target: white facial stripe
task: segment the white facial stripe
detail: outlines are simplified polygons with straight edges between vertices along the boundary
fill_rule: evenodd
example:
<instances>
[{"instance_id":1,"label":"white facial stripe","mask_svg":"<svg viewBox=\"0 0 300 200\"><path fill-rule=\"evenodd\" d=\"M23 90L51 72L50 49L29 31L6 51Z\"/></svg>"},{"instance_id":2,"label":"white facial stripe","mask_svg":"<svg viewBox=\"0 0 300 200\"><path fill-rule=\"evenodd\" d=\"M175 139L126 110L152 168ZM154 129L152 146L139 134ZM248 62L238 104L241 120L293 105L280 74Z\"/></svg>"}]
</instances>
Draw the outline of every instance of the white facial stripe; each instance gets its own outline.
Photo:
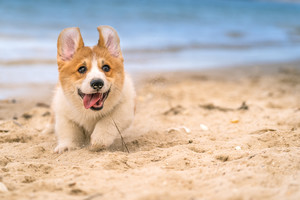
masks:
<instances>
[{"instance_id":1,"label":"white facial stripe","mask_svg":"<svg viewBox=\"0 0 300 200\"><path fill-rule=\"evenodd\" d=\"M91 70L87 75L86 79L91 79L89 80L95 79L99 79L99 78L104 80L105 78L105 74L99 70L98 66L98 62L96 58L95 57L94 55L92 62L92 66Z\"/></svg>"}]
</instances>

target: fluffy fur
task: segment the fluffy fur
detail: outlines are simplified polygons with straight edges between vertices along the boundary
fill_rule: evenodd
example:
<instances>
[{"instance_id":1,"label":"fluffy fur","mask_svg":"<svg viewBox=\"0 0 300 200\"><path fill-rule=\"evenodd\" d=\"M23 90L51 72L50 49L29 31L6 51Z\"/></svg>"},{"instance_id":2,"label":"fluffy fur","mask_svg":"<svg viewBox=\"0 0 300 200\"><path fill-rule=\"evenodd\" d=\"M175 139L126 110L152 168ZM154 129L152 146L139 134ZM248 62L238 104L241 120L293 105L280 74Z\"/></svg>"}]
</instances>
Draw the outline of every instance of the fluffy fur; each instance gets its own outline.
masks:
<instances>
[{"instance_id":1,"label":"fluffy fur","mask_svg":"<svg viewBox=\"0 0 300 200\"><path fill-rule=\"evenodd\" d=\"M114 124L113 120L121 131L129 127L133 120L134 114L134 102L135 94L133 85L129 76L124 72L123 59L121 51L119 38L116 32L112 27L106 26L98 26L99 36L99 40L97 45L93 47L86 47L83 42L79 28L68 28L63 30L59 36L57 46L57 57L59 76L59 82L56 89L52 105L55 116L53 121L55 125L55 130L58 140L58 144L54 151L60 153L69 150L88 145L91 150L100 150L109 146L119 135L118 131ZM83 101L85 95L90 95L95 93L108 94L107 98L103 100L103 108L95 110L85 108ZM103 87L95 89L91 85L91 81L100 79L103 81ZM87 69L84 73L79 73L79 68L83 66ZM110 66L110 71L103 70L104 65ZM83 95L78 94L83 92Z\"/></svg>"}]
</instances>

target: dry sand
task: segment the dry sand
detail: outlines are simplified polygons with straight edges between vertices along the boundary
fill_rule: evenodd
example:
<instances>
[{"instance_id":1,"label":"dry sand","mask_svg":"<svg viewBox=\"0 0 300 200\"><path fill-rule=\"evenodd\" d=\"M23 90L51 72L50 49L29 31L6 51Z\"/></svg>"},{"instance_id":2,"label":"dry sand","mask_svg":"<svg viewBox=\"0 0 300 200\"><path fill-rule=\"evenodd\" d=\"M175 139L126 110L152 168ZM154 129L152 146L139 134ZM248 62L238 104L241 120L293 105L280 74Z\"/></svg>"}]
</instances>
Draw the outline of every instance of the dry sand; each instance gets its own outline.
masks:
<instances>
[{"instance_id":1,"label":"dry sand","mask_svg":"<svg viewBox=\"0 0 300 200\"><path fill-rule=\"evenodd\" d=\"M133 126L123 134L130 153L126 152L119 138L108 150L100 152L91 152L84 148L59 155L52 152L56 144L55 134L43 135L41 133L50 117L49 101L50 91L46 91L43 98L38 99L44 103L36 106L36 101L29 100L1 101L0 144L0 199L78 199L83 200L118 199L186 199L190 200L203 199L300 199L300 63L272 66L272 70L266 66L262 67L221 69L201 72L154 73L136 79L138 96L136 117ZM26 109L31 109L18 117Z\"/></svg>"}]
</instances>

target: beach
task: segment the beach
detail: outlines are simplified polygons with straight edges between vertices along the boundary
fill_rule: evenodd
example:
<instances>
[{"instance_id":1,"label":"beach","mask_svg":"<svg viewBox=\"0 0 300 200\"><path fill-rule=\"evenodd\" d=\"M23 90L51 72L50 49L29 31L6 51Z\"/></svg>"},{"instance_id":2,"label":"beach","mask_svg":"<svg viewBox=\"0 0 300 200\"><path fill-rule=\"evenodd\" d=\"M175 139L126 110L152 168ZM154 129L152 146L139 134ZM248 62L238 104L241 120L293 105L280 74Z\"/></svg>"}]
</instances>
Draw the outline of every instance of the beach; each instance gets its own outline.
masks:
<instances>
[{"instance_id":1,"label":"beach","mask_svg":"<svg viewBox=\"0 0 300 200\"><path fill-rule=\"evenodd\" d=\"M98 152L92 152L85 148L59 154L53 153L57 142L54 134L43 135L42 132L50 119L51 113L50 104L54 84L29 85L33 92L14 98L0 100L0 199L59 199L63 200L68 199L94 200L101 199L137 199L146 200L161 199L168 200L185 199L189 200L206 199L300 199L300 62L282 63L197 70L132 74L136 86L137 96L136 115L132 126L122 134L126 147L122 143L121 139L117 139L108 149ZM8 88L3 83L0 87Z\"/></svg>"},{"instance_id":2,"label":"beach","mask_svg":"<svg viewBox=\"0 0 300 200\"><path fill-rule=\"evenodd\" d=\"M215 0L129 1L113 0L109 1L81 0L73 1L65 0L55 1L16 0L12 1L0 1L1 25L0 36L0 199L11 200L33 199L38 200L91 200L114 199L137 200L212 200L227 199L231 200L300 199L300 7L299 2L293 1L236 0L232 1ZM137 94L135 119L131 127L125 131L107 149L97 152L90 151L85 147L61 154L53 153L57 143L56 134L42 134L52 116L51 103L54 89L58 79L57 60L57 38L62 30L69 27L79 27L85 46L95 46L99 38L97 28L100 24L114 27L119 35L125 69L133 78Z\"/></svg>"}]
</instances>

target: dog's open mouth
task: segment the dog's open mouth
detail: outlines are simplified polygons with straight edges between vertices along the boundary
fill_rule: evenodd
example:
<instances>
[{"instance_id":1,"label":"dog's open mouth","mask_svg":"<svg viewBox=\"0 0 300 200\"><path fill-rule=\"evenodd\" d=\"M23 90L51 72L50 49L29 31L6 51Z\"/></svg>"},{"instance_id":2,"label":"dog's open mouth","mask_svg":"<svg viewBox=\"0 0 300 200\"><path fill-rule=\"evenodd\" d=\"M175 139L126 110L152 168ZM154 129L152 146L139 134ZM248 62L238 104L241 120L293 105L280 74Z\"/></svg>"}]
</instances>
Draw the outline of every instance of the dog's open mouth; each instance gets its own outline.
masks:
<instances>
[{"instance_id":1,"label":"dog's open mouth","mask_svg":"<svg viewBox=\"0 0 300 200\"><path fill-rule=\"evenodd\" d=\"M109 94L110 90L110 88L107 92L103 93L100 93L86 94L80 91L82 90L78 89L78 94L83 100L84 107L87 109L97 110L101 110L103 108L104 102L107 98Z\"/></svg>"}]
</instances>

